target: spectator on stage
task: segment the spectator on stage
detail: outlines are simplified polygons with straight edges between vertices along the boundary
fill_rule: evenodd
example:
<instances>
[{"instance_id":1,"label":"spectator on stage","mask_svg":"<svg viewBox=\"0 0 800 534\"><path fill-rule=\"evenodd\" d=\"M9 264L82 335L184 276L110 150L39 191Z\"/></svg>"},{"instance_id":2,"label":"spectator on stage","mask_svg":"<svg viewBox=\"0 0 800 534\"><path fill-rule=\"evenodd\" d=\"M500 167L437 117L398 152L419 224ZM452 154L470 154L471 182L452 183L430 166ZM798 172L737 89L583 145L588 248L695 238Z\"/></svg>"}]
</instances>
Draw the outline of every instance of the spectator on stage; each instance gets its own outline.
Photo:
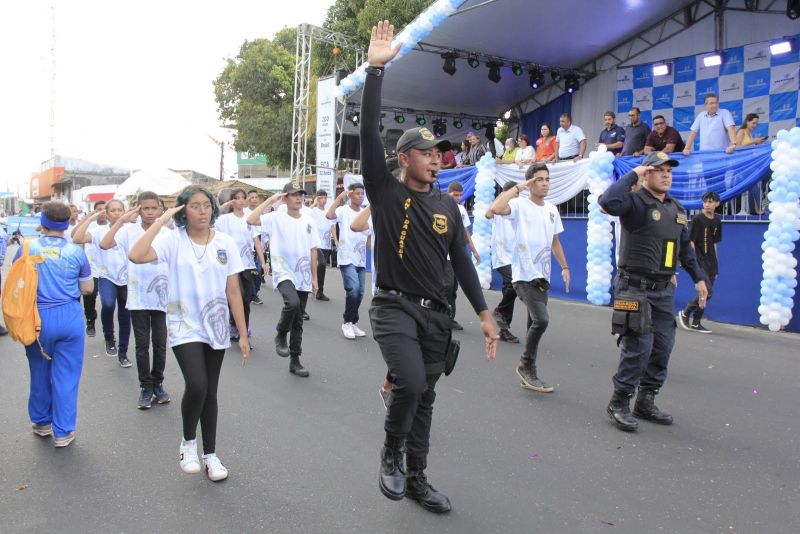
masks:
<instances>
[{"instance_id":1,"label":"spectator on stage","mask_svg":"<svg viewBox=\"0 0 800 534\"><path fill-rule=\"evenodd\" d=\"M599 140L596 147L602 144L606 145L607 150L616 156L621 154L624 145L625 137L625 130L615 123L615 114L612 110L604 113L604 127L599 136Z\"/></svg>"},{"instance_id":2,"label":"spectator on stage","mask_svg":"<svg viewBox=\"0 0 800 534\"><path fill-rule=\"evenodd\" d=\"M486 149L482 145L478 136L475 131L469 131L467 134L467 140L469 144L468 153L462 158L462 162L458 165L459 167L470 166L474 166L481 157L486 153Z\"/></svg>"},{"instance_id":3,"label":"spectator on stage","mask_svg":"<svg viewBox=\"0 0 800 534\"><path fill-rule=\"evenodd\" d=\"M644 149L645 156L655 151L660 151L668 154L674 152L681 152L685 148L685 144L677 130L673 127L667 125L664 115L656 115L653 119L653 130L647 138Z\"/></svg>"},{"instance_id":4,"label":"spectator on stage","mask_svg":"<svg viewBox=\"0 0 800 534\"><path fill-rule=\"evenodd\" d=\"M728 154L732 154L736 145L735 141L734 120L730 111L720 108L717 95L709 92L704 99L705 110L697 115L690 129L691 130L682 154L687 156L691 154L695 138L700 133L700 150L725 150Z\"/></svg>"},{"instance_id":5,"label":"spectator on stage","mask_svg":"<svg viewBox=\"0 0 800 534\"><path fill-rule=\"evenodd\" d=\"M536 142L536 149L535 162L554 163L556 159L556 151L557 149L556 138L553 134L551 126L548 122L543 122L540 128L540 137Z\"/></svg>"},{"instance_id":6,"label":"spectator on stage","mask_svg":"<svg viewBox=\"0 0 800 534\"><path fill-rule=\"evenodd\" d=\"M570 113L562 113L559 120L560 126L557 132L556 137L556 157L554 162L565 160L581 160L588 144L583 131L579 126L572 124Z\"/></svg>"},{"instance_id":7,"label":"spectator on stage","mask_svg":"<svg viewBox=\"0 0 800 534\"><path fill-rule=\"evenodd\" d=\"M448 141L444 140L440 144L442 152L441 169L450 169L456 167L456 163L455 154L452 148L452 144Z\"/></svg>"},{"instance_id":8,"label":"spectator on stage","mask_svg":"<svg viewBox=\"0 0 800 534\"><path fill-rule=\"evenodd\" d=\"M625 143L622 152L622 156L637 156L641 155L644 149L646 141L650 133L650 127L641 121L641 110L637 107L633 107L629 110L628 115L630 122L625 131Z\"/></svg>"},{"instance_id":9,"label":"spectator on stage","mask_svg":"<svg viewBox=\"0 0 800 534\"><path fill-rule=\"evenodd\" d=\"M519 147L515 155L515 161L520 167L532 163L535 158L535 153L533 147L530 145L529 138L526 134L521 134L518 138L518 143Z\"/></svg>"},{"instance_id":10,"label":"spectator on stage","mask_svg":"<svg viewBox=\"0 0 800 534\"><path fill-rule=\"evenodd\" d=\"M737 147L745 147L764 143L766 138L752 135L759 122L759 114L750 112L736 132L735 141ZM761 196L762 196L760 184L756 183L748 190L750 198L749 213L755 215L760 215L764 213L761 207ZM741 206L741 199L744 195L733 200L733 212L738 213Z\"/></svg>"},{"instance_id":11,"label":"spectator on stage","mask_svg":"<svg viewBox=\"0 0 800 534\"><path fill-rule=\"evenodd\" d=\"M498 164L510 164L515 162L515 158L518 151L517 145L515 139L512 137L508 137L505 142L505 149L502 157L495 158Z\"/></svg>"},{"instance_id":12,"label":"spectator on stage","mask_svg":"<svg viewBox=\"0 0 800 534\"><path fill-rule=\"evenodd\" d=\"M455 150L455 154L456 166L459 167L463 160L466 156L469 150L469 145L468 141L464 140Z\"/></svg>"}]
</instances>

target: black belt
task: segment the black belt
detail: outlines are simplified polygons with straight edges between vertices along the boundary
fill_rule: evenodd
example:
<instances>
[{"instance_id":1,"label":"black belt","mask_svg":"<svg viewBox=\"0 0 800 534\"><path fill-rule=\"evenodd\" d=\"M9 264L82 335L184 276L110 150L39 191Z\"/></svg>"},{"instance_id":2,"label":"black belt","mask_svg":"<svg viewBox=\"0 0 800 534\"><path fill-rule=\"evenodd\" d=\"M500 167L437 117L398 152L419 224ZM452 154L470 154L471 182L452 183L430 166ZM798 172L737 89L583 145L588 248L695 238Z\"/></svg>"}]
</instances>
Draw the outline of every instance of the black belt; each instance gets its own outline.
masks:
<instances>
[{"instance_id":1,"label":"black belt","mask_svg":"<svg viewBox=\"0 0 800 534\"><path fill-rule=\"evenodd\" d=\"M580 156L580 154L575 154L575 155L563 157L559 156L558 157L559 160L571 160L576 158Z\"/></svg>"},{"instance_id":2,"label":"black belt","mask_svg":"<svg viewBox=\"0 0 800 534\"><path fill-rule=\"evenodd\" d=\"M443 313L447 313L450 306L446 306L435 300L405 293L397 290L378 288L377 291L376 296L382 293L388 294L400 297L412 302L424 308Z\"/></svg>"},{"instance_id":3,"label":"black belt","mask_svg":"<svg viewBox=\"0 0 800 534\"><path fill-rule=\"evenodd\" d=\"M629 287L638 288L644 290L664 290L669 284L671 280L661 281L655 280L632 274L626 273L622 273L621 278L627 282Z\"/></svg>"}]
</instances>

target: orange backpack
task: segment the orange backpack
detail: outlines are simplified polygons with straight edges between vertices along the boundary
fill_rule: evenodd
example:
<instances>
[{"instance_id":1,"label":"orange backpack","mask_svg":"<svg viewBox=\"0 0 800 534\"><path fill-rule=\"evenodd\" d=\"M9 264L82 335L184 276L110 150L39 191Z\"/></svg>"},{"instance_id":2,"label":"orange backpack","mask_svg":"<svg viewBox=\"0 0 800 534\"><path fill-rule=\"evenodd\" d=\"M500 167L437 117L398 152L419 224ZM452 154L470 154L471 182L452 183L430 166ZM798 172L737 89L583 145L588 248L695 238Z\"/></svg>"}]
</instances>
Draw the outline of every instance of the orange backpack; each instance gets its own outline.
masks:
<instances>
[{"instance_id":1,"label":"orange backpack","mask_svg":"<svg viewBox=\"0 0 800 534\"><path fill-rule=\"evenodd\" d=\"M41 320L37 305L38 271L36 265L45 262L42 255L29 255L30 242L26 240L23 244L21 256L13 263L6 278L4 290L2 294L2 307L5 324L11 338L27 346L38 341L43 356L47 359L51 359L45 352L39 340L41 328Z\"/></svg>"}]
</instances>

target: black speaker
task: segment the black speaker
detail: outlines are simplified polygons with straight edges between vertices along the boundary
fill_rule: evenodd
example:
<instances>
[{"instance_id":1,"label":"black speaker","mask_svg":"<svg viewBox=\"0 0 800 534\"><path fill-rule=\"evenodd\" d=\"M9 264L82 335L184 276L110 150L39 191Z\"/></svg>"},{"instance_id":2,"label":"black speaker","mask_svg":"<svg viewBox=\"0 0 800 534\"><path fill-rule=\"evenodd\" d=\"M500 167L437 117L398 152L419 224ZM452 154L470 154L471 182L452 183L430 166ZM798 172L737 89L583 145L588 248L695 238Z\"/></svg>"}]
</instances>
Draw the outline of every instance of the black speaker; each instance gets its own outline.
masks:
<instances>
[{"instance_id":1,"label":"black speaker","mask_svg":"<svg viewBox=\"0 0 800 534\"><path fill-rule=\"evenodd\" d=\"M786 13L787 17L793 20L797 20L800 16L800 0L787 0L787 6Z\"/></svg>"},{"instance_id":2,"label":"black speaker","mask_svg":"<svg viewBox=\"0 0 800 534\"><path fill-rule=\"evenodd\" d=\"M397 143L400 138L404 132L402 129L388 129L385 133L385 139L384 144L387 154L392 155L396 155L396 149Z\"/></svg>"},{"instance_id":3,"label":"black speaker","mask_svg":"<svg viewBox=\"0 0 800 534\"><path fill-rule=\"evenodd\" d=\"M343 159L360 160L360 139L358 135L346 135L337 136L337 140L340 145L340 157Z\"/></svg>"}]
</instances>

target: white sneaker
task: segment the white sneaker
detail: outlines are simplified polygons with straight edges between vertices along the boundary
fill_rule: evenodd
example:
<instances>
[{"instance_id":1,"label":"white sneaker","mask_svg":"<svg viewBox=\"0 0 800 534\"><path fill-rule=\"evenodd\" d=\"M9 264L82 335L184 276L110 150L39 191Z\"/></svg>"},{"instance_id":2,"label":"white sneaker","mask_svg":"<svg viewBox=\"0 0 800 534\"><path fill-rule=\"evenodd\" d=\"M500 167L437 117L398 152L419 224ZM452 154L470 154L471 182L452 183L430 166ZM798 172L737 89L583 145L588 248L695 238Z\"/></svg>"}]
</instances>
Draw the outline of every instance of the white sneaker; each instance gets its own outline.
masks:
<instances>
[{"instance_id":1,"label":"white sneaker","mask_svg":"<svg viewBox=\"0 0 800 534\"><path fill-rule=\"evenodd\" d=\"M183 472L190 474L196 474L200 472L202 468L197 453L197 444L196 440L187 441L183 439L180 446L180 466Z\"/></svg>"},{"instance_id":2,"label":"white sneaker","mask_svg":"<svg viewBox=\"0 0 800 534\"><path fill-rule=\"evenodd\" d=\"M228 470L221 463L221 462L215 453L205 454L202 457L206 472L210 480L215 481L220 481L226 479L228 476Z\"/></svg>"},{"instance_id":3,"label":"white sneaker","mask_svg":"<svg viewBox=\"0 0 800 534\"><path fill-rule=\"evenodd\" d=\"M357 324L354 323L350 325L355 336L356 337L364 337L366 336L366 332L360 329L357 325Z\"/></svg>"},{"instance_id":4,"label":"white sneaker","mask_svg":"<svg viewBox=\"0 0 800 534\"><path fill-rule=\"evenodd\" d=\"M342 330L343 334L346 339L355 339L356 335L354 331L353 326L351 323L344 323L342 326Z\"/></svg>"}]
</instances>

